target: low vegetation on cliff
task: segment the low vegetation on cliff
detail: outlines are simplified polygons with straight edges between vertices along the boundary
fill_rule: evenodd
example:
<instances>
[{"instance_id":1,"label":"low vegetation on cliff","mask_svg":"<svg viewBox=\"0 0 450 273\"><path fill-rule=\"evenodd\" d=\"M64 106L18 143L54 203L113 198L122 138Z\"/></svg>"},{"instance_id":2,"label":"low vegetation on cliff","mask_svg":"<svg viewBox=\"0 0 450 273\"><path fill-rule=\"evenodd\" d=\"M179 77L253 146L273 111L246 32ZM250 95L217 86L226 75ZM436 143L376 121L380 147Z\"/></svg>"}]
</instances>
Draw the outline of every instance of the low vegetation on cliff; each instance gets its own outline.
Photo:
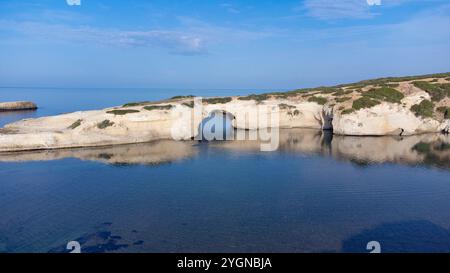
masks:
<instances>
[{"instance_id":1,"label":"low vegetation on cliff","mask_svg":"<svg viewBox=\"0 0 450 273\"><path fill-rule=\"evenodd\" d=\"M403 99L404 95L400 92L395 89L388 87L383 87L376 89L372 89L368 91L363 94L364 97L368 97L377 100L381 100L394 103L400 103L401 99Z\"/></svg>"},{"instance_id":2,"label":"low vegetation on cliff","mask_svg":"<svg viewBox=\"0 0 450 273\"><path fill-rule=\"evenodd\" d=\"M140 112L139 110L129 109L113 109L115 110L107 111L108 114L120 115L124 115L132 113L136 113Z\"/></svg>"},{"instance_id":3,"label":"low vegetation on cliff","mask_svg":"<svg viewBox=\"0 0 450 273\"><path fill-rule=\"evenodd\" d=\"M203 102L209 104L222 104L227 103L232 101L232 98L230 97L219 97L215 98L209 98L203 99Z\"/></svg>"},{"instance_id":4,"label":"low vegetation on cliff","mask_svg":"<svg viewBox=\"0 0 450 273\"><path fill-rule=\"evenodd\" d=\"M80 126L82 122L82 119L79 119L76 121L67 128L69 129L74 129Z\"/></svg>"},{"instance_id":5,"label":"low vegetation on cliff","mask_svg":"<svg viewBox=\"0 0 450 273\"><path fill-rule=\"evenodd\" d=\"M370 108L377 105L381 103L380 101L373 99L369 97L364 97L364 96L360 98L353 101L352 107L354 110L358 110L366 108Z\"/></svg>"},{"instance_id":6,"label":"low vegetation on cliff","mask_svg":"<svg viewBox=\"0 0 450 273\"><path fill-rule=\"evenodd\" d=\"M417 81L412 83L419 88L429 93L433 101L439 102L447 96L449 96L450 98L450 84L448 83L442 84L426 82L427 81Z\"/></svg>"},{"instance_id":7,"label":"low vegetation on cliff","mask_svg":"<svg viewBox=\"0 0 450 273\"><path fill-rule=\"evenodd\" d=\"M412 111L418 116L427 118L428 117L432 117L434 112L434 103L428 100L424 100L419 104L414 105L411 107L411 111Z\"/></svg>"},{"instance_id":8,"label":"low vegetation on cliff","mask_svg":"<svg viewBox=\"0 0 450 273\"><path fill-rule=\"evenodd\" d=\"M150 111L157 110L169 110L173 108L174 106L170 104L166 105L151 105L143 107L143 109Z\"/></svg>"},{"instance_id":9,"label":"low vegetation on cliff","mask_svg":"<svg viewBox=\"0 0 450 273\"><path fill-rule=\"evenodd\" d=\"M325 105L327 102L327 98L323 97L313 96L308 99L309 102L315 102L321 105Z\"/></svg>"},{"instance_id":10,"label":"low vegetation on cliff","mask_svg":"<svg viewBox=\"0 0 450 273\"><path fill-rule=\"evenodd\" d=\"M109 120L103 120L103 121L97 124L97 128L101 129L105 129L106 128L114 125L114 122L112 122Z\"/></svg>"}]
</instances>

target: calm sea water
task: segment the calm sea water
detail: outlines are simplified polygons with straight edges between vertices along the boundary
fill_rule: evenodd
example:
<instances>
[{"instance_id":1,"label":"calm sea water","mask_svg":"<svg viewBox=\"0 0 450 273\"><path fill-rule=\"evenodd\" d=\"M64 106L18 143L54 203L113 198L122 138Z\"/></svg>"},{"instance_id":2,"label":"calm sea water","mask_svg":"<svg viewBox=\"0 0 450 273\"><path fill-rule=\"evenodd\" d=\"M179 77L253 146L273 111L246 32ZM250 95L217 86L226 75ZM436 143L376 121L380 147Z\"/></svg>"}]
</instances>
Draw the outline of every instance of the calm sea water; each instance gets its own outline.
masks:
<instances>
[{"instance_id":1,"label":"calm sea water","mask_svg":"<svg viewBox=\"0 0 450 273\"><path fill-rule=\"evenodd\" d=\"M344 137L314 130L293 129L280 131L280 148L273 152L260 152L259 141L193 142L156 141L151 143L87 149L78 149L0 154L0 252L64 252L68 241L79 240L83 252L368 252L365 247L369 241L379 241L383 252L450 252L450 137L445 135L425 135L409 137ZM0 101L17 100L34 100L42 107L35 112L0 113L0 125L20 119L117 105L132 101L160 99L182 94L191 94L204 96L246 94L252 90L146 90L142 89L120 90L0 89Z\"/></svg>"}]
</instances>

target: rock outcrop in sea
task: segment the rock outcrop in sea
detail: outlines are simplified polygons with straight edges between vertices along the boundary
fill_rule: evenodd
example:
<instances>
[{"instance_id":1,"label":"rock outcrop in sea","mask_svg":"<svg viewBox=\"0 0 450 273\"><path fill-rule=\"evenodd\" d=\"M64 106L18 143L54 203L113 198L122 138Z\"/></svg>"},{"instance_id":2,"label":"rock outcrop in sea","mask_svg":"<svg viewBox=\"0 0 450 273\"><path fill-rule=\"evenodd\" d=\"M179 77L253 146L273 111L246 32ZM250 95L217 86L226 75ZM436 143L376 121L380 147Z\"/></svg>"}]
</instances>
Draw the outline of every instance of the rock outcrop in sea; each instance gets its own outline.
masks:
<instances>
[{"instance_id":1,"label":"rock outcrop in sea","mask_svg":"<svg viewBox=\"0 0 450 273\"><path fill-rule=\"evenodd\" d=\"M0 102L0 112L3 111L14 111L29 110L33 110L37 109L37 105L35 103L26 101L17 101L15 102Z\"/></svg>"}]
</instances>

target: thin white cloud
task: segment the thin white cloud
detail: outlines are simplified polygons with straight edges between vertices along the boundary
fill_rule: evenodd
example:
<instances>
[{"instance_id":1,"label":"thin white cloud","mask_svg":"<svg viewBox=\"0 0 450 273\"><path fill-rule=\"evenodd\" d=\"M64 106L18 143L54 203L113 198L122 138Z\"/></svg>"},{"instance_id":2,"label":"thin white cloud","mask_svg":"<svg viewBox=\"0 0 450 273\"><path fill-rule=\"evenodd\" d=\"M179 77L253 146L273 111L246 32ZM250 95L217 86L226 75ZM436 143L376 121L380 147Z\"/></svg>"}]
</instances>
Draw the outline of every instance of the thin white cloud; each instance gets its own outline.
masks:
<instances>
[{"instance_id":1,"label":"thin white cloud","mask_svg":"<svg viewBox=\"0 0 450 273\"><path fill-rule=\"evenodd\" d=\"M233 5L228 3L222 3L220 6L230 13L236 14L240 13L240 10Z\"/></svg>"},{"instance_id":2,"label":"thin white cloud","mask_svg":"<svg viewBox=\"0 0 450 273\"><path fill-rule=\"evenodd\" d=\"M309 16L320 19L327 19L325 20L333 19L352 18L356 18L360 19L373 17L373 14L369 11L370 6L367 4L366 0L343 0L339 1L331 0L305 0L301 8L302 11L306 12Z\"/></svg>"},{"instance_id":3,"label":"thin white cloud","mask_svg":"<svg viewBox=\"0 0 450 273\"><path fill-rule=\"evenodd\" d=\"M375 17L378 13L377 7L384 6L394 6L418 0L305 0L296 10L315 18L325 20L348 19L369 19Z\"/></svg>"},{"instance_id":4,"label":"thin white cloud","mask_svg":"<svg viewBox=\"0 0 450 273\"><path fill-rule=\"evenodd\" d=\"M167 30L134 31L111 29L103 29L85 26L72 26L61 24L54 24L35 22L30 21L22 22L2 20L0 25L3 30L12 31L33 38L40 39L44 39L55 42L69 42L95 44L99 44L123 47L145 47L149 46L167 48L169 52L174 54L191 55L203 54L207 52L205 46L204 39L197 35L183 31Z\"/></svg>"}]
</instances>

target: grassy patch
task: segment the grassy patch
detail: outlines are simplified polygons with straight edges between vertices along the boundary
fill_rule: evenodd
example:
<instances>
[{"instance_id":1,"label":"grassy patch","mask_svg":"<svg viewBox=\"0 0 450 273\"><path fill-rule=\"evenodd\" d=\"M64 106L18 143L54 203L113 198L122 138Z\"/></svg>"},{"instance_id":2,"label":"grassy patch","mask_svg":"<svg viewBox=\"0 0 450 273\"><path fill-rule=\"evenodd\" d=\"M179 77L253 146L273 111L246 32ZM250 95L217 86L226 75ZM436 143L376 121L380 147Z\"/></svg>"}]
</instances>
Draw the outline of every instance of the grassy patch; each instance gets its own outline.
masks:
<instances>
[{"instance_id":1,"label":"grassy patch","mask_svg":"<svg viewBox=\"0 0 450 273\"><path fill-rule=\"evenodd\" d=\"M414 112L416 116L425 117L431 117L433 116L434 108L434 103L428 100L424 100L419 104L413 105L410 110Z\"/></svg>"},{"instance_id":2,"label":"grassy patch","mask_svg":"<svg viewBox=\"0 0 450 273\"><path fill-rule=\"evenodd\" d=\"M349 109L346 109L341 112L342 115L344 115L352 113L356 110L352 108Z\"/></svg>"},{"instance_id":3,"label":"grassy patch","mask_svg":"<svg viewBox=\"0 0 450 273\"><path fill-rule=\"evenodd\" d=\"M294 106L282 103L283 104L280 104L278 105L281 110L288 110L297 108Z\"/></svg>"},{"instance_id":4,"label":"grassy patch","mask_svg":"<svg viewBox=\"0 0 450 273\"><path fill-rule=\"evenodd\" d=\"M170 99L183 99L196 97L193 95L185 95L183 96L175 96Z\"/></svg>"},{"instance_id":5,"label":"grassy patch","mask_svg":"<svg viewBox=\"0 0 450 273\"><path fill-rule=\"evenodd\" d=\"M80 126L82 121L83 121L82 119L78 119L78 120L71 124L68 128L69 129L74 129Z\"/></svg>"},{"instance_id":6,"label":"grassy patch","mask_svg":"<svg viewBox=\"0 0 450 273\"><path fill-rule=\"evenodd\" d=\"M364 93L363 94L364 97L367 97L378 100L383 100L389 102L396 103L400 103L401 99L403 99L404 95L400 92L395 89L387 87L383 87L376 89L372 89Z\"/></svg>"},{"instance_id":7,"label":"grassy patch","mask_svg":"<svg viewBox=\"0 0 450 273\"><path fill-rule=\"evenodd\" d=\"M251 95L243 97L239 97L238 100L254 100L258 102L260 102L266 100L270 98L270 95L266 94L254 95L256 94L251 94Z\"/></svg>"},{"instance_id":8,"label":"grassy patch","mask_svg":"<svg viewBox=\"0 0 450 273\"><path fill-rule=\"evenodd\" d=\"M440 106L442 107L438 107L437 110L438 111L443 114L445 120L446 119L450 119L450 107Z\"/></svg>"},{"instance_id":9,"label":"grassy patch","mask_svg":"<svg viewBox=\"0 0 450 273\"><path fill-rule=\"evenodd\" d=\"M185 102L181 104L190 108L194 108L194 101L189 101L191 102Z\"/></svg>"},{"instance_id":10,"label":"grassy patch","mask_svg":"<svg viewBox=\"0 0 450 273\"><path fill-rule=\"evenodd\" d=\"M220 98L220 97L218 98L211 98L203 99L204 104L205 103L212 104L220 104L227 103L232 101L232 98L230 97L224 97Z\"/></svg>"},{"instance_id":11,"label":"grassy patch","mask_svg":"<svg viewBox=\"0 0 450 273\"><path fill-rule=\"evenodd\" d=\"M384 87L392 88L396 88L400 86L400 84L398 83L387 83L389 84L385 84Z\"/></svg>"},{"instance_id":12,"label":"grassy patch","mask_svg":"<svg viewBox=\"0 0 450 273\"><path fill-rule=\"evenodd\" d=\"M134 102L128 103L123 105L122 107L130 107L141 106L146 105L151 103L153 102L148 101L144 101L142 102Z\"/></svg>"},{"instance_id":13,"label":"grassy patch","mask_svg":"<svg viewBox=\"0 0 450 273\"><path fill-rule=\"evenodd\" d=\"M293 111L288 111L288 113L287 114L291 116L296 116L300 115L300 111L299 110L295 110Z\"/></svg>"},{"instance_id":14,"label":"grassy patch","mask_svg":"<svg viewBox=\"0 0 450 273\"><path fill-rule=\"evenodd\" d=\"M439 86L445 93L446 91L447 96L450 97L450 83L442 83L444 84L439 84Z\"/></svg>"},{"instance_id":15,"label":"grassy patch","mask_svg":"<svg viewBox=\"0 0 450 273\"><path fill-rule=\"evenodd\" d=\"M335 99L336 102L341 103L347 101L351 99L351 97L339 97Z\"/></svg>"},{"instance_id":16,"label":"grassy patch","mask_svg":"<svg viewBox=\"0 0 450 273\"><path fill-rule=\"evenodd\" d=\"M330 94L340 92L338 91L343 91L342 89L334 87L322 87L318 89L319 93L326 94Z\"/></svg>"},{"instance_id":17,"label":"grassy patch","mask_svg":"<svg viewBox=\"0 0 450 273\"><path fill-rule=\"evenodd\" d=\"M106 128L114 125L114 122L112 122L109 120L105 120L97 124L97 127L100 129L104 129Z\"/></svg>"},{"instance_id":18,"label":"grassy patch","mask_svg":"<svg viewBox=\"0 0 450 273\"><path fill-rule=\"evenodd\" d=\"M413 82L414 86L423 90L430 94L432 101L440 101L446 97L448 93L449 90L445 89L449 87L445 85L447 84L442 85L438 84L432 84L428 82L424 81L415 81L417 82Z\"/></svg>"},{"instance_id":19,"label":"grassy patch","mask_svg":"<svg viewBox=\"0 0 450 273\"><path fill-rule=\"evenodd\" d=\"M337 96L342 96L350 94L354 92L355 91L351 89L347 90L339 89L339 90L333 93L332 95Z\"/></svg>"},{"instance_id":20,"label":"grassy patch","mask_svg":"<svg viewBox=\"0 0 450 273\"><path fill-rule=\"evenodd\" d=\"M414 81L421 80L429 78L445 78L450 76L450 71L449 73L445 73L431 74L415 76L395 77L378 78L378 79L367 80L361 81L357 83L347 85L345 86L366 85L364 86L371 85L384 85L392 83L396 83L406 81Z\"/></svg>"},{"instance_id":21,"label":"grassy patch","mask_svg":"<svg viewBox=\"0 0 450 273\"><path fill-rule=\"evenodd\" d=\"M381 103L380 101L373 99L369 97L362 97L358 99L354 101L353 100L352 108L356 110L357 110L374 107L375 106Z\"/></svg>"},{"instance_id":22,"label":"grassy patch","mask_svg":"<svg viewBox=\"0 0 450 273\"><path fill-rule=\"evenodd\" d=\"M327 98L321 97L313 96L309 98L308 101L311 102L315 102L321 105L323 105L327 103Z\"/></svg>"},{"instance_id":23,"label":"grassy patch","mask_svg":"<svg viewBox=\"0 0 450 273\"><path fill-rule=\"evenodd\" d=\"M173 108L174 106L170 104L166 105L155 105L145 106L144 109L149 111L156 110L169 110Z\"/></svg>"},{"instance_id":24,"label":"grassy patch","mask_svg":"<svg viewBox=\"0 0 450 273\"><path fill-rule=\"evenodd\" d=\"M136 113L140 112L139 110L129 109L114 109L116 110L107 111L108 114L121 115L125 115L131 113Z\"/></svg>"}]
</instances>

